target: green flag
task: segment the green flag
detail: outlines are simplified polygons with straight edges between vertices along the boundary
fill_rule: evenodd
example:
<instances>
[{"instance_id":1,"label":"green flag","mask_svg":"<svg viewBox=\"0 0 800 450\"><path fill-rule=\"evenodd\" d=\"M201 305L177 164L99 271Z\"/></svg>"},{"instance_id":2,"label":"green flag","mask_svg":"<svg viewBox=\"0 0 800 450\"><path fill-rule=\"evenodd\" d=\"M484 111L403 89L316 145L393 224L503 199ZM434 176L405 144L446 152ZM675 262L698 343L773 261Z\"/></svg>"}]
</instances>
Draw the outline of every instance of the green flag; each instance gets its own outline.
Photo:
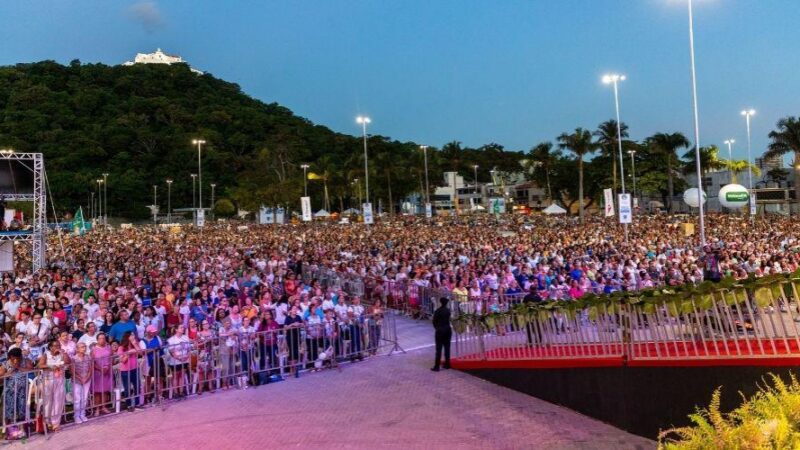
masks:
<instances>
[{"instance_id":1,"label":"green flag","mask_svg":"<svg viewBox=\"0 0 800 450\"><path fill-rule=\"evenodd\" d=\"M82 211L82 207L79 207L79 210L75 214L72 225L75 235L83 235L86 230L86 224L84 220Z\"/></svg>"}]
</instances>

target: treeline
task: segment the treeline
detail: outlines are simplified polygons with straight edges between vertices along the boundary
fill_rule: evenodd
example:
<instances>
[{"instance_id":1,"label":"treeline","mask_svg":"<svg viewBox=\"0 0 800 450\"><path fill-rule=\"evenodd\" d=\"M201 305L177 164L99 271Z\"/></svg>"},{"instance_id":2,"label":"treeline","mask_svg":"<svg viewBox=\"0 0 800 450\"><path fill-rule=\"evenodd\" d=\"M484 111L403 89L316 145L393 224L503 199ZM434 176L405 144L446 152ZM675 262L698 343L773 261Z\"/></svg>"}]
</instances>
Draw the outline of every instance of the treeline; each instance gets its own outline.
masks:
<instances>
[{"instance_id":1,"label":"treeline","mask_svg":"<svg viewBox=\"0 0 800 450\"><path fill-rule=\"evenodd\" d=\"M334 210L356 206L364 177L362 136L341 134L296 115L276 103L265 103L245 95L238 85L191 72L186 65L152 65L112 66L74 62L66 66L51 61L0 67L0 147L43 154L58 214L73 212L80 205L86 207L101 175L108 172L108 215L135 218L147 217L153 198L153 184L158 186L158 204L166 208L167 178L172 179L172 208L192 206L192 173L197 172L197 148L190 142L198 137L208 142L203 148L203 204L210 205L210 183L216 184L216 199L230 199L238 208L253 211L261 204L287 204L297 208L303 191L303 164L309 164L309 190L315 210L326 206ZM471 182L474 164L479 166L479 180L488 182L490 169L500 174L522 171L547 190L555 201L568 205L575 202L582 187L587 204L599 200L603 188L619 183L616 156L616 123L609 120L593 131L580 130L560 136L554 144L542 143L525 152L508 150L493 142L478 148L463 147L458 141L427 148L431 188L444 182L442 172L455 169ZM424 189L424 162L419 143L401 141L378 135L369 137L370 194L374 204L381 200L385 210L397 209L401 198ZM677 150L689 146L683 135L659 133L643 142L631 142L623 129L623 150L636 150L637 188L665 198L684 187L678 175L684 165ZM714 147L703 150L711 162L719 151ZM583 183L576 183L576 170L580 164Z\"/></svg>"}]
</instances>

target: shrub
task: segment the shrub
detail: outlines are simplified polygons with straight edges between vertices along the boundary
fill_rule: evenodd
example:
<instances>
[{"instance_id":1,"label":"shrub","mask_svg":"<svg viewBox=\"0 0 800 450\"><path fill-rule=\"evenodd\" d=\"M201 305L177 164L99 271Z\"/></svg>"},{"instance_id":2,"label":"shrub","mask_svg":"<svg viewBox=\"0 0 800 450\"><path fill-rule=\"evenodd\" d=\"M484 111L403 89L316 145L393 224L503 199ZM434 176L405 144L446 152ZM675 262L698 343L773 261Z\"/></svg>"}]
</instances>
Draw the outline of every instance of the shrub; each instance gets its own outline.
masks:
<instances>
[{"instance_id":1,"label":"shrub","mask_svg":"<svg viewBox=\"0 0 800 450\"><path fill-rule=\"evenodd\" d=\"M671 429L663 432L659 436L659 448L664 449L688 450L713 449L769 449L800 448L800 383L794 375L790 375L790 383L785 383L778 375L770 374L770 382L765 382L751 398L744 400L743 404L728 414L719 411L721 391L720 387L715 391L708 409L700 409L689 416L694 426Z\"/></svg>"}]
</instances>

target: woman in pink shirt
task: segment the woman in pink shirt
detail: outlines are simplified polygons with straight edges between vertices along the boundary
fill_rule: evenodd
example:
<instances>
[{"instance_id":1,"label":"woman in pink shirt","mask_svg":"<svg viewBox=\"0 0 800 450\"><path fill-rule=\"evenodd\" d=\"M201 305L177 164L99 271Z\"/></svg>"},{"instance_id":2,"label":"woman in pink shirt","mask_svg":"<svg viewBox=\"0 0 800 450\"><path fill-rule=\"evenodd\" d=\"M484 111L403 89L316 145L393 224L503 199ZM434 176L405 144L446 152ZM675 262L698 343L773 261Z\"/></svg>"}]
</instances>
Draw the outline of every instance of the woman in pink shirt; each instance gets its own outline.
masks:
<instances>
[{"instance_id":1,"label":"woman in pink shirt","mask_svg":"<svg viewBox=\"0 0 800 450\"><path fill-rule=\"evenodd\" d=\"M130 332L126 332L123 336L120 347L117 351L119 358L119 370L124 390L122 398L126 400L129 411L133 411L134 407L139 406L139 381L138 366L140 346L135 333Z\"/></svg>"},{"instance_id":2,"label":"woman in pink shirt","mask_svg":"<svg viewBox=\"0 0 800 450\"><path fill-rule=\"evenodd\" d=\"M568 292L569 292L569 297L573 299L577 299L583 296L585 292L578 284L578 280L572 280L571 285Z\"/></svg>"}]
</instances>

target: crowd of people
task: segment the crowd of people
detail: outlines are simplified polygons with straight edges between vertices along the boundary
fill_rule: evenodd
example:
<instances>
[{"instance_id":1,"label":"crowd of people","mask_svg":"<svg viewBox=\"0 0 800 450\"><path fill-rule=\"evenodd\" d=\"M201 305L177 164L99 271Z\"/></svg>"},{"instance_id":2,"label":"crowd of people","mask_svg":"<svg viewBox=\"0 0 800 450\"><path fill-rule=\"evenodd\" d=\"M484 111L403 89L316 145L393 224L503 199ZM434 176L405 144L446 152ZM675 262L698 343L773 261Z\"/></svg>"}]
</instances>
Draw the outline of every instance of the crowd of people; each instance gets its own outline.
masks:
<instances>
[{"instance_id":1,"label":"crowd of people","mask_svg":"<svg viewBox=\"0 0 800 450\"><path fill-rule=\"evenodd\" d=\"M369 226L328 224L236 227L226 224L177 230L148 227L92 231L82 236L50 237L47 268L36 273L21 267L1 280L4 360L0 365L3 388L4 425L19 423L26 413L25 391L29 370L41 369L42 424L56 430L68 414L77 423L108 413L114 389L121 389L124 407L134 409L163 395L181 396L218 387L245 386L265 380L253 375L277 367L277 347L280 340L288 371L334 354L356 359L375 353L380 340L385 300L394 308L400 300L414 306L416 288L437 289L460 301L477 301L489 311L522 298L570 300L584 295L697 282L729 276L740 278L796 271L799 257L798 219L777 217L750 222L745 216L711 215L707 219L709 243L703 248L697 235L687 234L681 224L694 218L674 216L638 216L629 228L627 240L619 224L591 216L582 225L573 218L536 217L498 222L494 219L464 218L437 223L408 217ZM334 285L303 276L323 269L364 281L363 299ZM221 367L221 375L212 375L210 366ZM73 405L71 413L65 414L65 404Z\"/></svg>"}]
</instances>

